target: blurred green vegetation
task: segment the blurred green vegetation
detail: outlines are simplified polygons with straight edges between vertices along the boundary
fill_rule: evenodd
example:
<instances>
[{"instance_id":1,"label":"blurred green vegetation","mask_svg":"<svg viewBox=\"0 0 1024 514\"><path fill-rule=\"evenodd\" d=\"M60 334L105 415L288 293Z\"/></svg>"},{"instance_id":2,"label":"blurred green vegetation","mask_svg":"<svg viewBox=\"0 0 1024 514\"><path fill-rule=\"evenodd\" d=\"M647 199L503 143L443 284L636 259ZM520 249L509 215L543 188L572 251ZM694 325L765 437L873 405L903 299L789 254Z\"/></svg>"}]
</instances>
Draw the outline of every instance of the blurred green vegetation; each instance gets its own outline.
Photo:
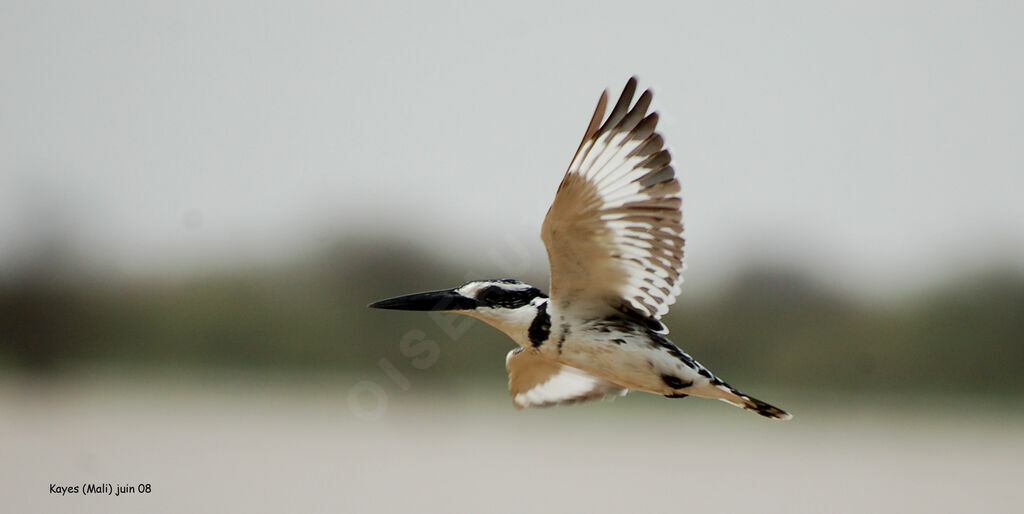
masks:
<instances>
[{"instance_id":1,"label":"blurred green vegetation","mask_svg":"<svg viewBox=\"0 0 1024 514\"><path fill-rule=\"evenodd\" d=\"M251 370L286 370L298 372L379 373L381 358L407 367L411 356L403 355L399 340L412 329L437 342L442 353L436 364L416 379L437 384L504 373L504 356L513 344L500 333L476 321L465 334L454 338L427 314L372 311L365 304L384 297L463 283L466 266L431 257L419 247L395 240L355 239L280 267L209 272L189 277L114 280L66 273L57 259L37 259L38 265L0 279L0 359L7 367L42 376L54 376L79 367L102 366L193 368L219 366ZM834 291L795 271L750 268L716 293L692 300L685 293L667 320L673 340L701 361L738 384L842 390L1019 395L1024 384L1024 276L995 270L962 276L899 300L873 303ZM459 327L469 318L450 318L450 323Z\"/></svg>"}]
</instances>

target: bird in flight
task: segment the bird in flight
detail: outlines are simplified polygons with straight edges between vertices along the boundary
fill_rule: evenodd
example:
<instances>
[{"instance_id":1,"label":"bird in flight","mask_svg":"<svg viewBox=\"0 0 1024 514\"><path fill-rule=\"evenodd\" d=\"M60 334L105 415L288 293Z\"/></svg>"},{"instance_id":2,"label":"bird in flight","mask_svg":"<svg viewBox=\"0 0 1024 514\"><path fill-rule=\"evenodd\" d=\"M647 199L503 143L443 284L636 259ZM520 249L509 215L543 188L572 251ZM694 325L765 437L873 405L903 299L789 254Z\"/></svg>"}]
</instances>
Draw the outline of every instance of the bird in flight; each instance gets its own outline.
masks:
<instances>
[{"instance_id":1,"label":"bird in flight","mask_svg":"<svg viewBox=\"0 0 1024 514\"><path fill-rule=\"evenodd\" d=\"M724 382L666 338L668 330L660 320L679 295L684 252L681 191L663 138L657 131L658 113L648 112L653 96L648 88L633 102L638 82L633 76L605 119L608 96L604 91L542 225L541 235L550 261L550 298L537 288L513 279L478 280L451 289L407 295L375 302L371 308L419 311L449 311L478 318L507 334L519 345L505 357L513 403L519 408L563 404L621 395L632 389L675 398L691 396L718 399L769 418L790 419L789 413L745 394Z\"/></svg>"}]
</instances>

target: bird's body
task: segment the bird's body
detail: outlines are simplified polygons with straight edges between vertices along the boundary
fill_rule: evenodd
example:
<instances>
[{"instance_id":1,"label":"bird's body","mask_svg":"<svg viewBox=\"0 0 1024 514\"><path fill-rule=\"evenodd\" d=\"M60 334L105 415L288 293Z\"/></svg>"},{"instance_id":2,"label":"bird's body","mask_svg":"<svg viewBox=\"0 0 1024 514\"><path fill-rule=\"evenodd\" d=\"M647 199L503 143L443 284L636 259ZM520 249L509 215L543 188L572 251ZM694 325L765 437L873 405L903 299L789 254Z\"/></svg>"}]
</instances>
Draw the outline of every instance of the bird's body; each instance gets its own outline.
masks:
<instances>
[{"instance_id":1,"label":"bird's body","mask_svg":"<svg viewBox=\"0 0 1024 514\"><path fill-rule=\"evenodd\" d=\"M736 391L664 337L668 331L660 320L679 293L683 263L683 247L680 188L661 135L656 133L657 113L646 113L652 96L648 89L631 108L637 81L631 79L607 119L603 118L607 97L603 93L582 142L564 178L541 230L551 265L551 298L532 286L510 279L474 281L453 289L404 296L375 303L371 307L410 310L447 310L479 318L509 335L519 346L506 357L511 396L518 407L543 406L600 398L633 389L675 398L694 396L718 399L773 419L789 419L789 413Z\"/></svg>"}]
</instances>

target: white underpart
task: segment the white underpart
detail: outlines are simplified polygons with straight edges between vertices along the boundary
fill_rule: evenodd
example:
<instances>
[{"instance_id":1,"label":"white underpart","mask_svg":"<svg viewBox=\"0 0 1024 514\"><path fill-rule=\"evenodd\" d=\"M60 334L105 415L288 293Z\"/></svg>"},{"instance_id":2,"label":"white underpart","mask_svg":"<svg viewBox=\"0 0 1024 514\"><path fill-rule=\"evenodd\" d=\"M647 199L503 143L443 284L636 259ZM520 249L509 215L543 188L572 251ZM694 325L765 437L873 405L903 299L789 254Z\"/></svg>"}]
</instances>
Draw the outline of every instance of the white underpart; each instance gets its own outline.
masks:
<instances>
[{"instance_id":1,"label":"white underpart","mask_svg":"<svg viewBox=\"0 0 1024 514\"><path fill-rule=\"evenodd\" d=\"M544 382L523 393L516 394L513 399L516 405L522 408L552 405L569 401L575 401L580 399L598 397L610 394L625 395L625 391L605 381L570 366L562 366L559 372ZM511 357L511 352L506 360Z\"/></svg>"},{"instance_id":2,"label":"white underpart","mask_svg":"<svg viewBox=\"0 0 1024 514\"><path fill-rule=\"evenodd\" d=\"M481 320L509 335L520 347L527 347L531 344L528 334L528 328L538 314L538 306L548 301L545 299L540 299L516 309L509 309L481 307L474 310L461 312L464 314Z\"/></svg>"}]
</instances>

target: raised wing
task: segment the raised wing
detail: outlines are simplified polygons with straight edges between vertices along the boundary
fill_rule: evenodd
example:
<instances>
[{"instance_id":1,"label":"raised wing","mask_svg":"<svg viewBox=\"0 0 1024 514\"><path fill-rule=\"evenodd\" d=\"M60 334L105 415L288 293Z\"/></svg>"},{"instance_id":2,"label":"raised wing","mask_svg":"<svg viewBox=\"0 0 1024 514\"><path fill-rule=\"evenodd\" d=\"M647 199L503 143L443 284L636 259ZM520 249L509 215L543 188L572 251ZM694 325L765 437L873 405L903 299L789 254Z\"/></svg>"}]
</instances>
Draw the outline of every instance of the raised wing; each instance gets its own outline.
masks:
<instances>
[{"instance_id":1,"label":"raised wing","mask_svg":"<svg viewBox=\"0 0 1024 514\"><path fill-rule=\"evenodd\" d=\"M543 224L541 236L547 248L551 271L551 299L564 309L611 309L638 315L651 321L652 328L665 331L658 320L666 313L680 291L684 244L680 189L662 136L656 132L658 113L646 114L652 98L651 90L644 91L631 108L637 82L634 76L627 83L619 99L602 124L608 92L602 94L584 137L569 167Z\"/></svg>"},{"instance_id":2,"label":"raised wing","mask_svg":"<svg viewBox=\"0 0 1024 514\"><path fill-rule=\"evenodd\" d=\"M509 375L509 388L513 401L517 408L546 406L598 399L610 394L624 395L627 390L605 380L588 374L578 369L564 365L540 355L537 350L518 348L508 353L506 360L506 365Z\"/></svg>"}]
</instances>

